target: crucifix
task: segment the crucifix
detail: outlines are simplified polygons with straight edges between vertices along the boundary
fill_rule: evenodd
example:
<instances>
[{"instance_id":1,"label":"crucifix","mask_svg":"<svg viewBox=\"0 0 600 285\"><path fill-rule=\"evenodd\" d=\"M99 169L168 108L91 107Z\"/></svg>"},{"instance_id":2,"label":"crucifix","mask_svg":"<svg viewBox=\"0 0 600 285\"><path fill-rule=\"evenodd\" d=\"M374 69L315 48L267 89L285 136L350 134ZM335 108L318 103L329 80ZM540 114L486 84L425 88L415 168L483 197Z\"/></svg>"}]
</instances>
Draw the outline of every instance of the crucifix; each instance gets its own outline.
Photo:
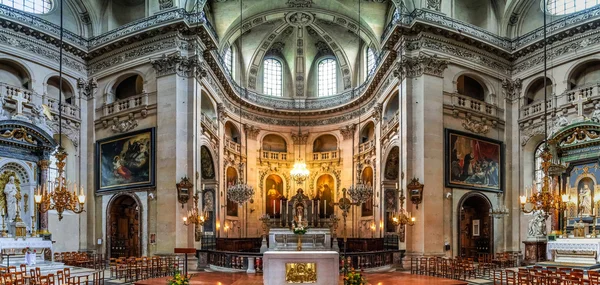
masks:
<instances>
[{"instance_id":1,"label":"crucifix","mask_svg":"<svg viewBox=\"0 0 600 285\"><path fill-rule=\"evenodd\" d=\"M584 99L583 94L579 94L579 96L577 100L573 100L572 103L573 105L577 105L578 111L578 117L583 117L583 106L589 99L590 98L585 98Z\"/></svg>"},{"instance_id":2,"label":"crucifix","mask_svg":"<svg viewBox=\"0 0 600 285\"><path fill-rule=\"evenodd\" d=\"M20 115L23 114L23 103L25 103L29 101L23 94L21 91L17 91L17 95L15 97L14 95L12 96L11 97L12 100L16 101L16 115Z\"/></svg>"},{"instance_id":3,"label":"crucifix","mask_svg":"<svg viewBox=\"0 0 600 285\"><path fill-rule=\"evenodd\" d=\"M339 206L339 207L342 211L343 223L343 228L344 250L344 259L343 257L344 265L344 270L345 276L347 273L347 266L345 258L347 247L347 224L346 224L348 212L352 205L360 205L360 203L355 202L351 202L346 196L346 192L347 192L346 188L343 188L342 191L343 195L342 198L340 198L338 202L332 204Z\"/></svg>"}]
</instances>

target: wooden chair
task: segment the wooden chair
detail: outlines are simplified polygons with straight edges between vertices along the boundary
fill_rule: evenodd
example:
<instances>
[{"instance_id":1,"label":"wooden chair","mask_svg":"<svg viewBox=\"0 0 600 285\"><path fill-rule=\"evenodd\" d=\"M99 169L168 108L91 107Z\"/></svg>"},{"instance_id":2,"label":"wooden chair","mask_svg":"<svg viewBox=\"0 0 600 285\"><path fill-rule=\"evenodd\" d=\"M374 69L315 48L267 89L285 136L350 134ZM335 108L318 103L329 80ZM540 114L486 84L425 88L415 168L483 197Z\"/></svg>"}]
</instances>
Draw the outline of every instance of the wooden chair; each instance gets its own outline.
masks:
<instances>
[{"instance_id":1,"label":"wooden chair","mask_svg":"<svg viewBox=\"0 0 600 285\"><path fill-rule=\"evenodd\" d=\"M497 270L493 269L491 274L492 274L493 285L504 285L504 272L501 270Z\"/></svg>"},{"instance_id":2,"label":"wooden chair","mask_svg":"<svg viewBox=\"0 0 600 285\"><path fill-rule=\"evenodd\" d=\"M434 276L435 276L437 272L436 259L433 257L431 257L427 259L427 275Z\"/></svg>"},{"instance_id":3,"label":"wooden chair","mask_svg":"<svg viewBox=\"0 0 600 285\"><path fill-rule=\"evenodd\" d=\"M419 261L419 265L418 274L421 275L425 275L427 274L427 270L428 260L426 257L421 257ZM169 260L168 261L169 263Z\"/></svg>"},{"instance_id":4,"label":"wooden chair","mask_svg":"<svg viewBox=\"0 0 600 285\"><path fill-rule=\"evenodd\" d=\"M101 270L94 272L93 277L93 285L104 285L104 270Z\"/></svg>"},{"instance_id":5,"label":"wooden chair","mask_svg":"<svg viewBox=\"0 0 600 285\"><path fill-rule=\"evenodd\" d=\"M596 271L593 271L589 270L588 273L588 280L590 285L600 285L600 272Z\"/></svg>"},{"instance_id":6,"label":"wooden chair","mask_svg":"<svg viewBox=\"0 0 600 285\"><path fill-rule=\"evenodd\" d=\"M517 274L517 279L518 285L531 285L531 284L528 271L522 271L520 270Z\"/></svg>"},{"instance_id":7,"label":"wooden chair","mask_svg":"<svg viewBox=\"0 0 600 285\"><path fill-rule=\"evenodd\" d=\"M463 263L463 275L465 280L468 278L476 278L476 269L474 265L474 261L472 260L467 260L467 261Z\"/></svg>"},{"instance_id":8,"label":"wooden chair","mask_svg":"<svg viewBox=\"0 0 600 285\"><path fill-rule=\"evenodd\" d=\"M64 272L63 270L60 270L56 272L56 282L59 284L57 285L61 285L65 283Z\"/></svg>"}]
</instances>

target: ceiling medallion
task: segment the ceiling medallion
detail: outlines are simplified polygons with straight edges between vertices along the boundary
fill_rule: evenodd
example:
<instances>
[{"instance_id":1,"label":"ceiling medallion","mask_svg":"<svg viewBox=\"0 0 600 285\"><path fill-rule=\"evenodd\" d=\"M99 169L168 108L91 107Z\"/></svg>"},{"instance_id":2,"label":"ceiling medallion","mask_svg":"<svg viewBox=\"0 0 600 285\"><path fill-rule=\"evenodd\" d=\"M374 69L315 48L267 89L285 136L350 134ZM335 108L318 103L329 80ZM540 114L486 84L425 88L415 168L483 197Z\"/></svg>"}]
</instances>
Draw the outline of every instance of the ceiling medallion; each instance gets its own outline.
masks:
<instances>
[{"instance_id":1,"label":"ceiling medallion","mask_svg":"<svg viewBox=\"0 0 600 285\"><path fill-rule=\"evenodd\" d=\"M315 16L310 13L298 11L294 12L291 12L287 14L285 18L287 23L293 26L300 27L307 26L313 23L314 21L314 17Z\"/></svg>"}]
</instances>

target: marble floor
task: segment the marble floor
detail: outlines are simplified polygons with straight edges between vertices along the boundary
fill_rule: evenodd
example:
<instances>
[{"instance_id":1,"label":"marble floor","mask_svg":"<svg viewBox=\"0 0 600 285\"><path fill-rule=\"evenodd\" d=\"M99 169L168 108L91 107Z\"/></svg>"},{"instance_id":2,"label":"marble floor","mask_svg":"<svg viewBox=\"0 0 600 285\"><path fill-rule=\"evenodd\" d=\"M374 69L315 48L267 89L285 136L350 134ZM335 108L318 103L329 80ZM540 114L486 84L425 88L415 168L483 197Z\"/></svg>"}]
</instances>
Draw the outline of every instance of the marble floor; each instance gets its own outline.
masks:
<instances>
[{"instance_id":1,"label":"marble floor","mask_svg":"<svg viewBox=\"0 0 600 285\"><path fill-rule=\"evenodd\" d=\"M439 278L428 276L414 275L397 272L388 272L384 273L366 273L365 276L369 284L376 285L404 284L417 285L431 284L442 285L465 285L468 283L463 281ZM263 285L262 280L263 276L259 274L254 275L242 273L228 273L205 272L194 274L189 285ZM165 285L168 278L164 277L138 281L133 284L138 285ZM342 285L341 277L339 284Z\"/></svg>"}]
</instances>

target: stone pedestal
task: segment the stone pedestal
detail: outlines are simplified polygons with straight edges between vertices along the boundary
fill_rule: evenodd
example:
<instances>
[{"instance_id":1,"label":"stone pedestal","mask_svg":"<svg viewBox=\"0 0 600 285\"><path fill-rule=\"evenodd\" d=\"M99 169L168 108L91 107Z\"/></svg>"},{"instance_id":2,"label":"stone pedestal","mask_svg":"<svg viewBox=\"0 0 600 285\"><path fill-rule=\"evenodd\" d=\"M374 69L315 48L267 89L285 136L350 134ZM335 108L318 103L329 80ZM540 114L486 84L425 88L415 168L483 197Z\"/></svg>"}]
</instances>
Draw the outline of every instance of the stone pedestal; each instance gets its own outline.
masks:
<instances>
[{"instance_id":1,"label":"stone pedestal","mask_svg":"<svg viewBox=\"0 0 600 285\"><path fill-rule=\"evenodd\" d=\"M196 269L198 270L202 270L208 267L208 253L205 251L199 251L198 254L197 264Z\"/></svg>"},{"instance_id":2,"label":"stone pedestal","mask_svg":"<svg viewBox=\"0 0 600 285\"><path fill-rule=\"evenodd\" d=\"M531 265L543 261L547 261L546 256L547 240L542 240L540 241L524 241L525 247L525 253L523 262L527 265Z\"/></svg>"},{"instance_id":3,"label":"stone pedestal","mask_svg":"<svg viewBox=\"0 0 600 285\"><path fill-rule=\"evenodd\" d=\"M314 263L316 271L316 282L310 282L316 285L325 285L338 284L339 272L339 253L332 251L299 251L295 252L291 251L267 251L263 256L263 280L265 285L274 285L293 284L286 281L286 266L289 264ZM287 272L288 275L293 275L294 273Z\"/></svg>"},{"instance_id":4,"label":"stone pedestal","mask_svg":"<svg viewBox=\"0 0 600 285\"><path fill-rule=\"evenodd\" d=\"M255 264L255 258L253 257L249 257L247 258L248 262L248 264L247 271L245 271L249 274L254 274L256 273Z\"/></svg>"}]
</instances>

